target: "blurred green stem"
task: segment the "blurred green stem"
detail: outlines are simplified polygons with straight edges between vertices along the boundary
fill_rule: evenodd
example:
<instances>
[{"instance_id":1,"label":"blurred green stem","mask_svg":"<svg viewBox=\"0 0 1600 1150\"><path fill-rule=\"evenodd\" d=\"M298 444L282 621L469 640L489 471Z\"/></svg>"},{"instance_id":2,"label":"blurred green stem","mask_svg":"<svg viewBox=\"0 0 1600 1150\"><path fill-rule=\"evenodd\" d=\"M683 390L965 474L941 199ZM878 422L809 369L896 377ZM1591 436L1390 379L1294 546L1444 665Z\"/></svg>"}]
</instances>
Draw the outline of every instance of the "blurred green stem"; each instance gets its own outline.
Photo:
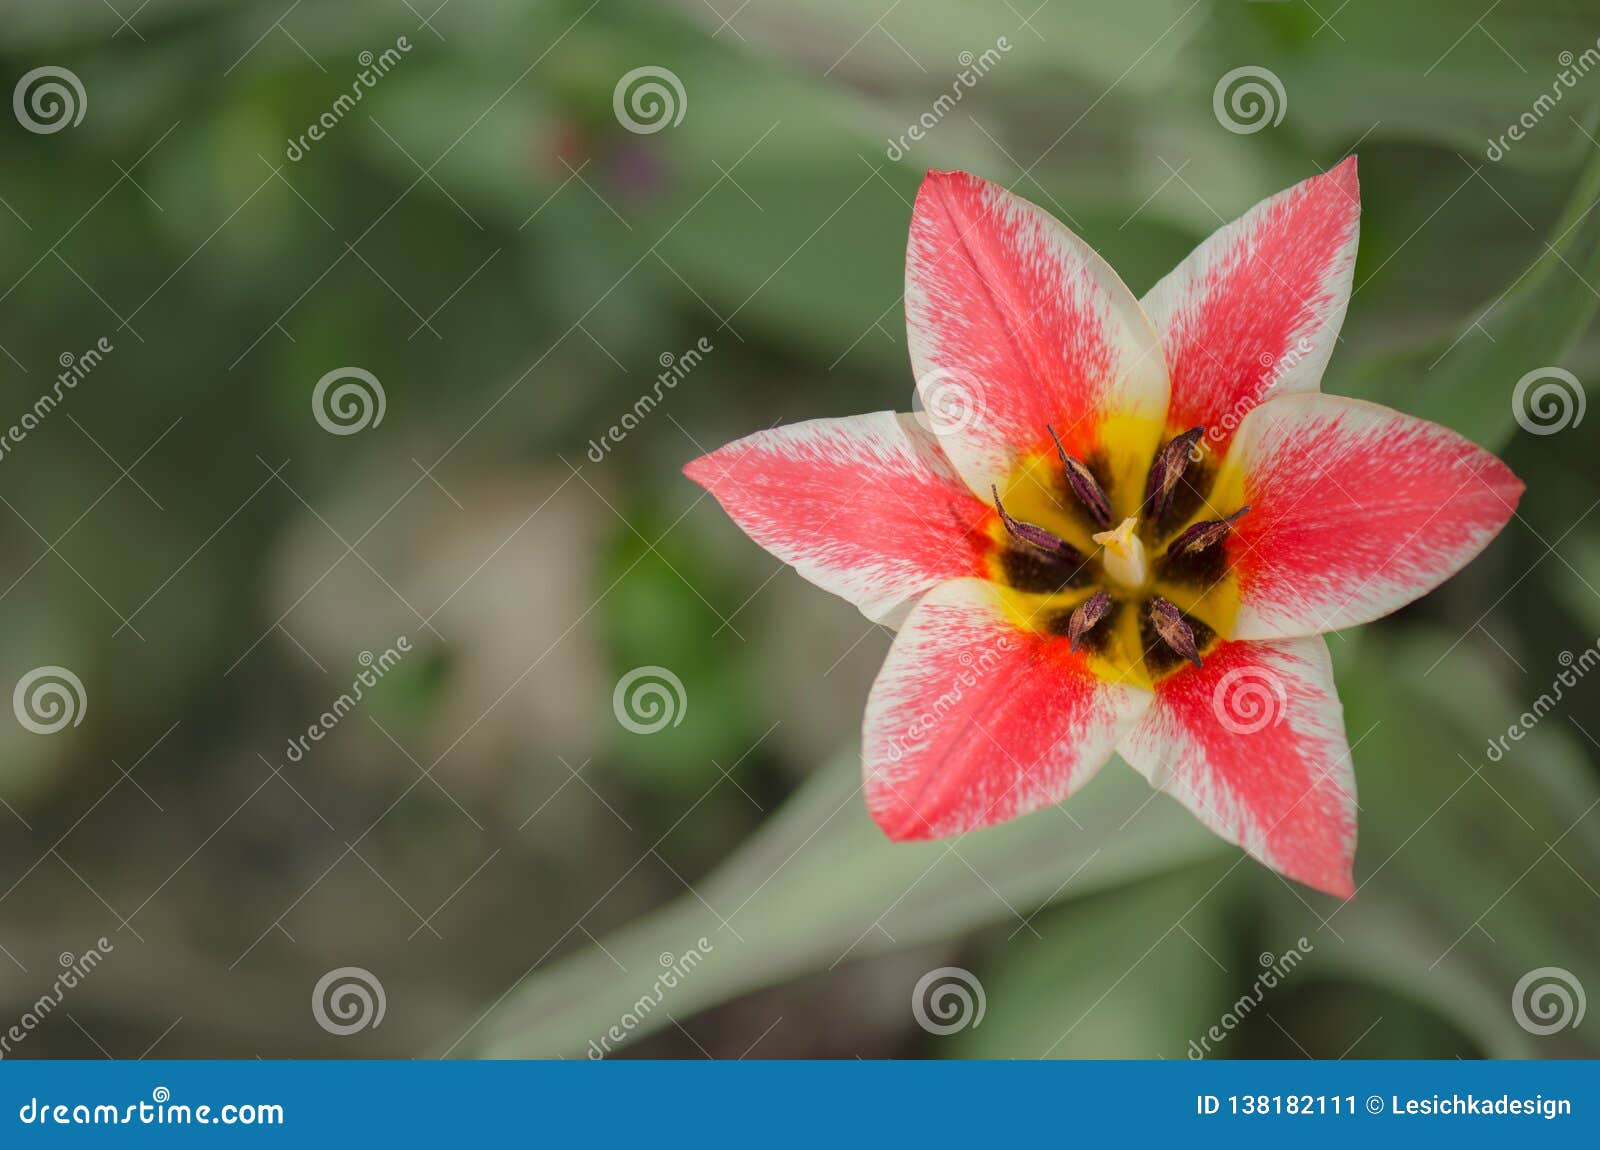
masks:
<instances>
[{"instance_id":1,"label":"blurred green stem","mask_svg":"<svg viewBox=\"0 0 1600 1150\"><path fill-rule=\"evenodd\" d=\"M893 845L872 824L861 799L857 758L849 753L828 764L749 843L681 898L594 946L546 964L543 957L446 1052L449 1056L520 1057L592 1056L613 1025L625 1034L611 1049L739 995L860 957L954 937L990 922L1029 913L1044 903L1124 884L1230 850L1167 798L1153 798L1140 778L1118 760L1069 804L952 841ZM707 955L668 989L657 984L664 971L705 938ZM550 950L580 931L577 923Z\"/></svg>"}]
</instances>

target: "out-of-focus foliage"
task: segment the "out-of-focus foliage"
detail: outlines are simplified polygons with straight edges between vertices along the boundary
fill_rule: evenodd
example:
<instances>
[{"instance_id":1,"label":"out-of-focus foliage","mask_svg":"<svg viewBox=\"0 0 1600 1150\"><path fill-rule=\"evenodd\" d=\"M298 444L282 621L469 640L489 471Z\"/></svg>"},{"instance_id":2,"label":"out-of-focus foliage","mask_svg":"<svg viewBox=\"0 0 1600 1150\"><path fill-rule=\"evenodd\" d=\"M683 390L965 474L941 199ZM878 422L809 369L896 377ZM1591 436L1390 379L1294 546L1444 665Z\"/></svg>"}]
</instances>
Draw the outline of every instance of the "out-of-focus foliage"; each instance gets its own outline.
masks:
<instances>
[{"instance_id":1,"label":"out-of-focus foliage","mask_svg":"<svg viewBox=\"0 0 1600 1150\"><path fill-rule=\"evenodd\" d=\"M713 947L621 1049L658 1055L1184 1056L1252 990L1262 962L1308 940L1307 957L1210 1049L1212 1056L1593 1055L1592 1025L1539 1038L1515 1023L1511 990L1530 969L1559 966L1600 994L1596 684L1584 679L1498 759L1487 750L1600 634L1600 480L1589 422L1543 437L1518 429L1510 394L1525 372L1558 365L1586 380L1600 368L1590 327L1600 298L1600 74L1581 73L1550 108L1538 103L1600 36L1592 4L1551 0L1472 11L1447 2L1046 4L905 0L884 13L842 0L322 2L159 0L146 6L67 0L0 7L5 89L40 64L71 68L88 94L83 122L51 135L0 126L0 428L33 409L62 366L104 337L114 350L0 461L0 688L45 664L73 668L89 700L83 723L50 737L0 722L0 1026L48 988L59 956L110 938L115 952L13 1056L583 1054L702 936ZM906 220L923 170L959 166L1003 183L1062 216L1142 292L1220 221L1358 150L1364 211L1357 288L1325 386L1446 422L1501 452L1529 485L1517 518L1484 557L1420 605L1332 643L1361 786L1360 895L1345 906L1276 878L1211 836L1117 762L1066 807L952 843L891 848L861 809L851 744L888 635L763 555L678 473L685 459L774 422L910 406L901 296ZM971 969L988 994L985 1021L950 1037L919 1030L910 1005L917 978L941 964ZM308 999L325 971L365 966L387 991L384 1025L343 1039L315 1025ZM383 381L385 419L355 436L328 435L310 409L316 381L351 364ZM671 69L687 96L682 122L650 135L625 131L612 108L618 78L643 64ZM1270 69L1284 89L1283 119L1247 135L1226 130L1212 107L1218 79L1244 65ZM654 664L683 682L680 721L647 735L617 723L611 691L625 671ZM365 666L404 635L413 649L326 737L290 753ZM400 36L410 49L321 140L291 147ZM702 339L712 348L619 442L606 435ZM995 62L919 139L892 148L977 56ZM1529 115L1525 139L1491 147Z\"/></svg>"}]
</instances>

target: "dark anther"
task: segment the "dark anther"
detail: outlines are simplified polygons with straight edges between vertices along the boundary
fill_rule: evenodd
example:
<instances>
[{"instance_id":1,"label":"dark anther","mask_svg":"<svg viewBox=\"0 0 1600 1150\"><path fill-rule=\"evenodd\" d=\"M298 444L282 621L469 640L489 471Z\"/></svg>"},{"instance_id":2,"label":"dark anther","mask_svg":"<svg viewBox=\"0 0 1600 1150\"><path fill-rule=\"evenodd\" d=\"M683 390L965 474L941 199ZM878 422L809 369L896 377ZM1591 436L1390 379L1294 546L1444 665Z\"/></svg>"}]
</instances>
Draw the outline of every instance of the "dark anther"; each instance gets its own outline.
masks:
<instances>
[{"instance_id":1,"label":"dark anther","mask_svg":"<svg viewBox=\"0 0 1600 1150\"><path fill-rule=\"evenodd\" d=\"M1202 666L1192 628L1184 619L1179 609L1163 597L1151 597L1149 604L1151 620L1157 633L1165 644L1196 667Z\"/></svg>"},{"instance_id":2,"label":"dark anther","mask_svg":"<svg viewBox=\"0 0 1600 1150\"><path fill-rule=\"evenodd\" d=\"M1085 635L1110 614L1113 605L1110 597L1106 591L1098 590L1075 609L1069 618L1068 633L1071 651L1077 651Z\"/></svg>"},{"instance_id":3,"label":"dark anther","mask_svg":"<svg viewBox=\"0 0 1600 1150\"><path fill-rule=\"evenodd\" d=\"M992 484L991 489L993 494L995 507L1008 533L1013 537L1048 553L1058 555L1076 555L1075 549L1050 532L1033 524L1017 520L1008 514L1002 504L996 488Z\"/></svg>"},{"instance_id":4,"label":"dark anther","mask_svg":"<svg viewBox=\"0 0 1600 1150\"><path fill-rule=\"evenodd\" d=\"M1101 527L1109 527L1111 522L1111 509L1109 501L1101 486L1087 466L1066 452L1052 426L1047 425L1047 430L1054 441L1065 470L1067 480L1075 495Z\"/></svg>"},{"instance_id":5,"label":"dark anther","mask_svg":"<svg viewBox=\"0 0 1600 1150\"><path fill-rule=\"evenodd\" d=\"M1166 556L1173 557L1189 552L1199 552L1212 546L1228 535L1234 522L1250 510L1250 506L1246 505L1236 512L1224 518L1196 523L1185 529L1168 545Z\"/></svg>"},{"instance_id":6,"label":"dark anther","mask_svg":"<svg viewBox=\"0 0 1600 1150\"><path fill-rule=\"evenodd\" d=\"M1156 457L1148 476L1144 509L1152 521L1159 521L1166 508L1172 492L1189 464L1194 446L1205 433L1204 426L1197 426L1173 438Z\"/></svg>"}]
</instances>

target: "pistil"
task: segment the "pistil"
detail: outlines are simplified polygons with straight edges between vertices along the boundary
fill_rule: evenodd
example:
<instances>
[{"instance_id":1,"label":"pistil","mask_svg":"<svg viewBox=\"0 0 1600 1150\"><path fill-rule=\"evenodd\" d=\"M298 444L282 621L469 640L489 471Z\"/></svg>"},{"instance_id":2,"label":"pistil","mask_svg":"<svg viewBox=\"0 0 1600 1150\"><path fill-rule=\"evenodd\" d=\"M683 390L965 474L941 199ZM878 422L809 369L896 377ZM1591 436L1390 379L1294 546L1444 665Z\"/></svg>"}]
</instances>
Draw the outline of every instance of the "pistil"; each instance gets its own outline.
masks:
<instances>
[{"instance_id":1,"label":"pistil","mask_svg":"<svg viewBox=\"0 0 1600 1150\"><path fill-rule=\"evenodd\" d=\"M1128 517L1115 529L1097 533L1092 536L1093 541L1102 546L1102 565L1106 574L1117 583L1134 588L1142 587L1148 578L1149 568L1146 550L1136 531L1138 520L1134 517Z\"/></svg>"}]
</instances>

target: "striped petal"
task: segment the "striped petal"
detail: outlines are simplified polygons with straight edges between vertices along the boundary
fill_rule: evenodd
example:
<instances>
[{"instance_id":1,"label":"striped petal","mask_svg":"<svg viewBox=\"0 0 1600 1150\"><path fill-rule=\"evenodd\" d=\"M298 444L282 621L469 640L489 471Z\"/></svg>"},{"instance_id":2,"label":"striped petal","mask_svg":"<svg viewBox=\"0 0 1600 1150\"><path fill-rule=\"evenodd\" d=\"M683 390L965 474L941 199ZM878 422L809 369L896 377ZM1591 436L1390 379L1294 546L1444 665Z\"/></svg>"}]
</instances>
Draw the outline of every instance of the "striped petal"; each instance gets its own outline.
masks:
<instances>
[{"instance_id":1,"label":"striped petal","mask_svg":"<svg viewBox=\"0 0 1600 1150\"><path fill-rule=\"evenodd\" d=\"M1293 879L1346 899L1354 893L1352 870L1356 836L1355 780L1325 640L1313 637L1269 642L1225 642L1212 649L1201 668L1187 667L1156 684L1155 701L1118 751L1156 787L1178 799L1218 835L1243 847L1252 856Z\"/></svg>"},{"instance_id":2,"label":"striped petal","mask_svg":"<svg viewBox=\"0 0 1600 1150\"><path fill-rule=\"evenodd\" d=\"M864 726L863 754L864 786L869 810L883 831L895 840L931 839L965 833L1064 800L1098 771L1151 699L1148 691L1097 679L1083 655L1071 653L1066 637L1023 630L1006 592L985 581L965 579L938 586L915 607L895 640L870 696Z\"/></svg>"},{"instance_id":3,"label":"striped petal","mask_svg":"<svg viewBox=\"0 0 1600 1150\"><path fill-rule=\"evenodd\" d=\"M1221 452L1247 412L1267 398L1317 389L1338 335L1349 300L1359 233L1359 190L1354 156L1324 175L1309 179L1258 204L1242 217L1215 232L1147 294L1141 303L1160 333L1172 384L1168 426L1180 429L1203 425L1208 428L1207 446Z\"/></svg>"},{"instance_id":4,"label":"striped petal","mask_svg":"<svg viewBox=\"0 0 1600 1150\"><path fill-rule=\"evenodd\" d=\"M840 419L819 419L752 434L687 464L685 474L708 490L749 537L819 586L850 601L873 621L898 624L914 600L939 582L980 573L990 543L984 527L994 513L968 491L941 452L935 438L910 416L882 412Z\"/></svg>"},{"instance_id":5,"label":"striped petal","mask_svg":"<svg viewBox=\"0 0 1600 1150\"><path fill-rule=\"evenodd\" d=\"M1243 422L1219 474L1215 504L1252 509L1235 523L1227 543L1239 590L1239 610L1233 634L1246 639L1316 634L1370 622L1432 591L1482 551L1512 516L1524 486L1501 461L1450 430L1370 403L1315 393L1279 398L1260 406Z\"/></svg>"},{"instance_id":6,"label":"striped petal","mask_svg":"<svg viewBox=\"0 0 1600 1150\"><path fill-rule=\"evenodd\" d=\"M908 340L921 403L947 454L974 491L987 494L992 483L1003 488L1021 458L1056 454L1047 427L1054 426L1068 452L1086 462L1106 452L1106 422L1122 415L1114 449L1147 464L1157 444L1168 388L1158 338L1127 288L1100 257L1048 213L992 184L965 173L929 172L919 192L911 224L906 273ZM1121 459L1106 462L1115 471Z\"/></svg>"}]
</instances>

